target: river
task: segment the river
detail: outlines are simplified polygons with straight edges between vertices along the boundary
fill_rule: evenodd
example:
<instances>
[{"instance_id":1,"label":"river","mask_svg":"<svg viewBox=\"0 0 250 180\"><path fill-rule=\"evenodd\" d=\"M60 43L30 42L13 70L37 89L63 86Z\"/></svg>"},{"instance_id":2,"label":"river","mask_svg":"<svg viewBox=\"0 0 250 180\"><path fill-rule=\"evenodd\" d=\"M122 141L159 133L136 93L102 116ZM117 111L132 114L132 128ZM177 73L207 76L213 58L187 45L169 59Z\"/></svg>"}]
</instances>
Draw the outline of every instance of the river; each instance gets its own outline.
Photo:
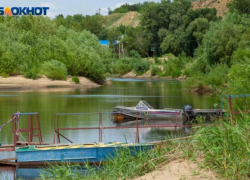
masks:
<instances>
[{"instance_id":1,"label":"river","mask_svg":"<svg viewBox=\"0 0 250 180\"><path fill-rule=\"evenodd\" d=\"M189 104L196 108L215 108L214 105L218 104L217 99L210 95L201 95L184 90L184 84L182 81L172 80L129 79L109 78L106 84L98 88L90 89L74 89L65 92L60 90L56 91L56 87L53 87L53 91L41 92L37 91L31 92L24 92L16 91L0 92L0 126L12 117L12 113L19 112L23 113L32 112L38 112L41 125L43 141L45 142L52 143L53 138L54 119L56 113L76 113L99 112L112 112L114 106L118 105L131 106L135 106L142 97L151 105L155 108L183 108L185 104ZM98 113L94 115L84 115L60 116L60 127L94 127L99 125L99 120ZM75 143L91 143L99 141L99 130L78 130L76 131L62 131L61 133ZM111 142L115 141L126 142L135 142L135 129L118 129L116 130L107 130L103 131L102 138L104 142ZM171 129L155 129L150 128L140 130L140 142L145 142L156 141L164 139L172 133ZM4 127L0 133L0 144L9 144L13 143L12 127L10 123ZM103 126L118 126L111 121L111 115L107 114L102 116L103 122ZM8 177L8 179L12 179L14 175L11 170L1 168L2 177ZM20 117L20 128L28 127L25 117ZM1 153L0 158L5 158L11 156L11 153ZM162 121L146 122L142 121L141 123L161 123L171 123L167 121ZM20 169L16 169L16 176L21 178ZM22 133L22 141L27 140L27 134ZM25 170L31 174L35 174L35 170ZM123 127L130 123L122 123ZM61 139L63 143L69 143L65 140ZM24 175L24 179L28 178Z\"/></svg>"}]
</instances>

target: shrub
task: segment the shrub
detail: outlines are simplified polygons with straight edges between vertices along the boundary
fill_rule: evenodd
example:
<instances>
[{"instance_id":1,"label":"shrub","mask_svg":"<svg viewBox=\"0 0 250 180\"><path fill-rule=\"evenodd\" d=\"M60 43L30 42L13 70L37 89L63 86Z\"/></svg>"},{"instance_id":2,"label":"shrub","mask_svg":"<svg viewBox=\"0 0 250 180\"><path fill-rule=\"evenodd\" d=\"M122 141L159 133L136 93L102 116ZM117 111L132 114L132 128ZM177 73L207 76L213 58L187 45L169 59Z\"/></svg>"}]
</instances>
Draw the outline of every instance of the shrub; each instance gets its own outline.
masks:
<instances>
[{"instance_id":1,"label":"shrub","mask_svg":"<svg viewBox=\"0 0 250 180\"><path fill-rule=\"evenodd\" d=\"M141 55L136 51L135 50L131 50L130 52L130 56L136 58L141 58Z\"/></svg>"},{"instance_id":2,"label":"shrub","mask_svg":"<svg viewBox=\"0 0 250 180\"><path fill-rule=\"evenodd\" d=\"M67 71L66 66L62 63L56 60L52 60L50 61L44 62L42 66L42 74L46 75L49 78L55 80L66 80L67 76Z\"/></svg>"},{"instance_id":3,"label":"shrub","mask_svg":"<svg viewBox=\"0 0 250 180\"><path fill-rule=\"evenodd\" d=\"M159 66L155 65L151 67L151 76L155 76L160 74L161 72L161 70Z\"/></svg>"},{"instance_id":4,"label":"shrub","mask_svg":"<svg viewBox=\"0 0 250 180\"><path fill-rule=\"evenodd\" d=\"M167 76L178 77L181 75L181 70L174 61L174 59L169 59L165 66L164 67L165 72L163 73Z\"/></svg>"},{"instance_id":5,"label":"shrub","mask_svg":"<svg viewBox=\"0 0 250 180\"><path fill-rule=\"evenodd\" d=\"M24 77L33 79L37 79L38 77L38 69L35 67L30 67L32 68L28 69L24 72L23 73Z\"/></svg>"},{"instance_id":6,"label":"shrub","mask_svg":"<svg viewBox=\"0 0 250 180\"><path fill-rule=\"evenodd\" d=\"M227 65L225 64L217 64L219 65L212 66L211 71L206 75L205 79L205 83L208 85L217 86L221 86L227 82L228 77L227 73L228 75L228 69L229 69Z\"/></svg>"},{"instance_id":7,"label":"shrub","mask_svg":"<svg viewBox=\"0 0 250 180\"><path fill-rule=\"evenodd\" d=\"M161 64L161 62L156 56L154 59L155 64Z\"/></svg>"},{"instance_id":8,"label":"shrub","mask_svg":"<svg viewBox=\"0 0 250 180\"><path fill-rule=\"evenodd\" d=\"M145 72L149 70L150 66L150 63L146 60L140 59L136 59L133 61L133 65L132 66L134 71L137 75L141 75L145 73Z\"/></svg>"},{"instance_id":9,"label":"shrub","mask_svg":"<svg viewBox=\"0 0 250 180\"><path fill-rule=\"evenodd\" d=\"M78 77L74 76L72 78L72 82L75 82L77 84L81 83L80 82Z\"/></svg>"},{"instance_id":10,"label":"shrub","mask_svg":"<svg viewBox=\"0 0 250 180\"><path fill-rule=\"evenodd\" d=\"M131 63L132 63L134 59L132 58L123 58L116 60L113 66L113 73L123 75L131 71L132 71L132 67Z\"/></svg>"}]
</instances>

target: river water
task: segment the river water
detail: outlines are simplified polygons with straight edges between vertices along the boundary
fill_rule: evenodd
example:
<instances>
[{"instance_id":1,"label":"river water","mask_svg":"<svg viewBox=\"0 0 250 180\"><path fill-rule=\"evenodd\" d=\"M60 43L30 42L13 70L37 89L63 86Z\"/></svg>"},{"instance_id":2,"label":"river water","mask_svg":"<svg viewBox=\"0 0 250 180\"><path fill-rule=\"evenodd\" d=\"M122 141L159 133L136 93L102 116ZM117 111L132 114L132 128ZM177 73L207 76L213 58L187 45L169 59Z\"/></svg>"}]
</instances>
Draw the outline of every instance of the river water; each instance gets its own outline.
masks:
<instances>
[{"instance_id":1,"label":"river water","mask_svg":"<svg viewBox=\"0 0 250 180\"><path fill-rule=\"evenodd\" d=\"M214 108L214 105L219 103L214 97L209 95L201 95L189 92L184 90L184 84L182 81L174 80L128 79L110 78L105 85L98 88L90 89L74 89L65 91L57 90L54 86L53 91L41 92L37 91L27 92L14 91L4 92L0 92L0 126L11 118L12 114L18 111L22 113L33 112L38 112L42 131L43 142L52 143L53 137L54 119L56 113L77 113L100 112L112 112L114 106L118 105L131 106L135 106L142 97L151 105L155 108L175 108L182 109L184 105L189 104L196 108ZM66 127L95 127L99 125L99 114L92 114L90 115L81 115L59 116L59 125L61 128ZM135 129L114 129L112 130L104 130L102 136L103 142L111 142L115 141L126 142L135 142ZM99 130L78 130L76 131L61 131L61 133L75 143L91 143L99 141ZM148 142L161 140L166 138L173 133L172 129L157 129L149 128L140 130L140 142ZM9 144L13 143L11 123L4 127L0 133L0 144ZM135 125L135 122L123 123L119 125L115 124L111 121L111 115L107 113L102 116L103 126L120 126ZM2 177L8 177L8 179L12 179L14 175L11 170L0 168L0 172L2 172ZM141 121L140 124L155 124L172 123L167 121ZM26 116L20 118L20 128L27 127ZM16 176L20 177L24 176L24 179L31 175L20 175L20 169L15 169ZM0 153L0 158L5 158L13 155L10 153ZM27 134L22 133L21 141L27 140ZM29 170L27 172L34 175L37 170ZM61 143L69 143L65 140L61 139ZM179 132L183 133L181 129Z\"/></svg>"}]
</instances>

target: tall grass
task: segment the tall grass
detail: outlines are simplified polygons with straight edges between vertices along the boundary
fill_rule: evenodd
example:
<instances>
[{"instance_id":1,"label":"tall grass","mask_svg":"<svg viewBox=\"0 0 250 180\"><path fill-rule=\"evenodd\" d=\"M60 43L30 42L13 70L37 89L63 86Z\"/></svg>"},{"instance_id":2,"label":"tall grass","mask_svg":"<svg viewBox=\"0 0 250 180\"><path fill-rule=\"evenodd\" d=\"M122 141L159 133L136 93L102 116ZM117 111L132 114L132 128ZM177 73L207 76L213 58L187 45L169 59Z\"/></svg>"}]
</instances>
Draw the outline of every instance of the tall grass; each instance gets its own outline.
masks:
<instances>
[{"instance_id":1,"label":"tall grass","mask_svg":"<svg viewBox=\"0 0 250 180\"><path fill-rule=\"evenodd\" d=\"M144 150L136 151L132 151L128 148L124 148L116 151L115 157L110 157L109 161L105 163L101 163L100 166L92 166L86 165L86 174L83 174L76 171L80 166L74 166L72 167L68 164L62 166L58 165L54 166L51 166L42 173L42 179L68 179L66 178L73 179L105 179L109 180L124 179L129 179L143 175L148 172L155 170L161 165L180 157L180 154L173 153L180 147L179 143L174 143L169 141L168 143L159 145L153 149L149 151L142 151Z\"/></svg>"},{"instance_id":2,"label":"tall grass","mask_svg":"<svg viewBox=\"0 0 250 180\"><path fill-rule=\"evenodd\" d=\"M216 172L218 177L228 179L250 179L250 115L245 115L241 114L234 117L234 125L231 125L228 117L213 124L208 124L197 128L193 135L189 138L184 139L168 140L159 144L151 151L147 151L132 152L128 149L120 150L116 152L116 157L98 167L87 166L87 173L85 174L75 173L70 166L53 167L43 175L43 179L65 179L69 178L74 179L106 179L110 180L115 179L130 179L141 176L147 173L157 169L170 162L177 159L188 159L196 161L198 157L204 160L200 163L206 168L209 168Z\"/></svg>"},{"instance_id":3,"label":"tall grass","mask_svg":"<svg viewBox=\"0 0 250 180\"><path fill-rule=\"evenodd\" d=\"M193 140L193 145L195 150L199 150L203 154L205 165L213 169L223 176L229 179L250 179L250 120L250 116L246 115L241 115L235 119L235 125L233 126L226 121L219 123L215 126L204 127L197 132Z\"/></svg>"}]
</instances>

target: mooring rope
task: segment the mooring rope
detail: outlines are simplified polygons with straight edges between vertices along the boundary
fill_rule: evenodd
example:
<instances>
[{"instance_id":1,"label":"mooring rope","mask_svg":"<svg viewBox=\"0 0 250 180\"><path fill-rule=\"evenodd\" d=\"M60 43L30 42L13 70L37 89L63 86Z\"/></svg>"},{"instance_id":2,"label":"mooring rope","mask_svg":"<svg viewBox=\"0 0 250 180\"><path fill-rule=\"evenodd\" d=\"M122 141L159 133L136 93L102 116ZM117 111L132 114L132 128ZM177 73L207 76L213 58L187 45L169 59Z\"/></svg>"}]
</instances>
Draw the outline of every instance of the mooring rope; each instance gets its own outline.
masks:
<instances>
[{"instance_id":1,"label":"mooring rope","mask_svg":"<svg viewBox=\"0 0 250 180\"><path fill-rule=\"evenodd\" d=\"M2 128L12 121L14 119L17 117L15 115L12 120L12 117L11 119L10 119L4 124L0 126L0 130L1 132ZM17 112L17 116L19 119L20 113L20 112Z\"/></svg>"},{"instance_id":2,"label":"mooring rope","mask_svg":"<svg viewBox=\"0 0 250 180\"><path fill-rule=\"evenodd\" d=\"M0 131L3 130L1 129L13 120L11 119L9 120L4 124L1 126L0 127Z\"/></svg>"}]
</instances>

